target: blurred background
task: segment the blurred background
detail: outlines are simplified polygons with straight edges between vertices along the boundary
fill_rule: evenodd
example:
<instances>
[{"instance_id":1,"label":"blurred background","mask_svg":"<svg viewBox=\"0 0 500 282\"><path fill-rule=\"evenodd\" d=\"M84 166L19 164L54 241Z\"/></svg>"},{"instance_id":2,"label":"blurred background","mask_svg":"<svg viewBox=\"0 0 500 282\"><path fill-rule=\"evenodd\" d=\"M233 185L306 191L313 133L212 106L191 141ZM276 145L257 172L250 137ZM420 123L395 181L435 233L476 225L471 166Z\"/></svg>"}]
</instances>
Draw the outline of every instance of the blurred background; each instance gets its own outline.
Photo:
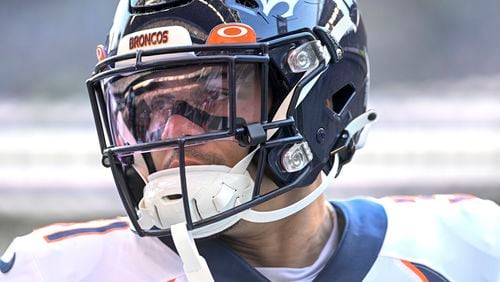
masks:
<instances>
[{"instance_id":1,"label":"blurred background","mask_svg":"<svg viewBox=\"0 0 500 282\"><path fill-rule=\"evenodd\" d=\"M500 202L500 18L500 2L496 0L465 1L391 0L371 1L359 0L369 36L372 86L371 107L379 112L379 122L373 126L365 148L357 153L352 163L348 165L329 191L328 197L341 198L362 195L379 196L401 194L469 193ZM112 180L111 172L101 166L98 144L84 81L88 78L95 63L95 46L103 42L111 24L116 1L67 1L59 0L17 1L7 0L0 3L0 254L14 237L49 223L113 217L124 213Z\"/></svg>"}]
</instances>

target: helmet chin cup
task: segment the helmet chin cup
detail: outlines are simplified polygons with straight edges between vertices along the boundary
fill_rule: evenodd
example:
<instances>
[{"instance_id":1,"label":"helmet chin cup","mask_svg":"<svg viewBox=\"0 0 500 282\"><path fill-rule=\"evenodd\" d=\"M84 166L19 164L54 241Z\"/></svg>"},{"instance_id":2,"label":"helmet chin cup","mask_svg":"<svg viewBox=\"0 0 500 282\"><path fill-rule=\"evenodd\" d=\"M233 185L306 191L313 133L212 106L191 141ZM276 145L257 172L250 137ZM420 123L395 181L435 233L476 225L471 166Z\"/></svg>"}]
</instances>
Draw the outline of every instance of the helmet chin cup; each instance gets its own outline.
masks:
<instances>
[{"instance_id":1,"label":"helmet chin cup","mask_svg":"<svg viewBox=\"0 0 500 282\"><path fill-rule=\"evenodd\" d=\"M189 217L195 222L214 216L251 200L253 193L254 181L246 170L256 150L254 150L232 168L220 165L206 165L186 166L185 169L188 191L187 195L182 193L179 174L179 168L175 168L159 171L150 175L144 188L143 197L139 202L138 211L139 223L143 229L149 229L153 227L160 229L168 229L172 226L186 221L185 204L189 206ZM210 225L199 231L193 232L194 236L209 236L220 232L230 227L240 219L236 215L218 224Z\"/></svg>"}]
</instances>

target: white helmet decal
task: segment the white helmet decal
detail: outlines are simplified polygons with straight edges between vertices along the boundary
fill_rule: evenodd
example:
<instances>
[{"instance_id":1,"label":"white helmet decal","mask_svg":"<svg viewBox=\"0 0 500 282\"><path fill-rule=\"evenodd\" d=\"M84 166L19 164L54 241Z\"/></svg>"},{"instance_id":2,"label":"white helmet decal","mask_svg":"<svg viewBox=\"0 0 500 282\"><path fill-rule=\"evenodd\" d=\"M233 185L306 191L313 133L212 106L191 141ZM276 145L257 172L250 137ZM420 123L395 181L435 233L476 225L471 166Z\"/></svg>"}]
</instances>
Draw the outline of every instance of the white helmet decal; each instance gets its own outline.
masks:
<instances>
[{"instance_id":1,"label":"white helmet decal","mask_svg":"<svg viewBox=\"0 0 500 282\"><path fill-rule=\"evenodd\" d=\"M335 0L336 6L331 18L327 21L326 27L331 30L331 35L338 43L348 32L352 31L356 32L359 16L357 14L354 19L351 17L350 10L352 6L357 3L353 0Z\"/></svg>"},{"instance_id":2,"label":"white helmet decal","mask_svg":"<svg viewBox=\"0 0 500 282\"><path fill-rule=\"evenodd\" d=\"M270 11L271 13L272 8L281 3L285 3L289 6L286 12L282 14L279 15L283 17L288 17L293 16L293 12L294 8L298 1L299 0L263 0L261 1L263 13L267 16L269 16Z\"/></svg>"}]
</instances>

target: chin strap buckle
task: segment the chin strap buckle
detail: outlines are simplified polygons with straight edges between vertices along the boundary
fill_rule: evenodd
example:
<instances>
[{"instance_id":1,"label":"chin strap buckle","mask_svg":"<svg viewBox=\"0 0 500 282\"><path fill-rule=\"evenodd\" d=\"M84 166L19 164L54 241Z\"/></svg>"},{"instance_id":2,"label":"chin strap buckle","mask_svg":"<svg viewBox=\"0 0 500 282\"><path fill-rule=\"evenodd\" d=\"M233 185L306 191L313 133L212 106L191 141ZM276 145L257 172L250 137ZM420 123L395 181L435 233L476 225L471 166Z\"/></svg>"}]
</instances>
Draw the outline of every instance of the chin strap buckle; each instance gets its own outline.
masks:
<instances>
[{"instance_id":1,"label":"chin strap buckle","mask_svg":"<svg viewBox=\"0 0 500 282\"><path fill-rule=\"evenodd\" d=\"M368 126L377 120L377 114L374 110L369 110L354 119L348 124L344 130L330 153L330 156L333 156L338 153L340 162L338 168L336 177L339 174L343 166L344 165L350 162L356 149L361 147L363 145L358 146L353 138L356 134L360 132L367 126ZM361 143L364 143L364 140L361 140Z\"/></svg>"}]
</instances>

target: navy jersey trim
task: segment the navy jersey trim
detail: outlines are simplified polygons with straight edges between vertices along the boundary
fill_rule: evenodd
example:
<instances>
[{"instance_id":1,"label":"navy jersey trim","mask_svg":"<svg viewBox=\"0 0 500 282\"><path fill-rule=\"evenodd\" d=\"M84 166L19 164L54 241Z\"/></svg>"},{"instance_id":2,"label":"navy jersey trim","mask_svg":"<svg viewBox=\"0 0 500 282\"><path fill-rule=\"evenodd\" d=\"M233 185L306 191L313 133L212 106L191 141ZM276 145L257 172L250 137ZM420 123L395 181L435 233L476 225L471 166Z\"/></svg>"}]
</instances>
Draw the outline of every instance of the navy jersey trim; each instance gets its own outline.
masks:
<instances>
[{"instance_id":1,"label":"navy jersey trim","mask_svg":"<svg viewBox=\"0 0 500 282\"><path fill-rule=\"evenodd\" d=\"M322 270L314 281L362 281L376 260L378 256L384 240L387 229L387 216L383 207L379 204L369 200L363 199L352 199L354 200L332 202L339 219L339 223L341 237L337 248L323 270Z\"/></svg>"},{"instance_id":2,"label":"navy jersey trim","mask_svg":"<svg viewBox=\"0 0 500 282\"><path fill-rule=\"evenodd\" d=\"M208 239L195 239L196 244L199 252L206 260L211 273L216 281L227 282L241 281L246 282L251 282L270 281L231 249L229 245L219 238L210 238ZM161 237L160 240L176 253L178 254L173 241L172 237Z\"/></svg>"},{"instance_id":3,"label":"navy jersey trim","mask_svg":"<svg viewBox=\"0 0 500 282\"><path fill-rule=\"evenodd\" d=\"M0 259L0 271L5 274L5 273L9 272L12 268L14 264L16 258L16 254L14 253L12 257L9 261L5 262L4 261Z\"/></svg>"},{"instance_id":4,"label":"navy jersey trim","mask_svg":"<svg viewBox=\"0 0 500 282\"><path fill-rule=\"evenodd\" d=\"M105 226L89 228L80 228L63 231L58 232L48 235L44 237L47 242L53 242L62 240L67 238L81 235L96 234L104 234L116 230L127 228L129 226L127 222L116 222Z\"/></svg>"},{"instance_id":5,"label":"navy jersey trim","mask_svg":"<svg viewBox=\"0 0 500 282\"><path fill-rule=\"evenodd\" d=\"M207 241L202 241L199 243L201 255L206 258L209 267L216 281L225 281L229 282L238 281L250 282L257 281L270 281L240 256L234 252L230 246L222 240L218 239L211 242ZM220 254L223 254L224 259L219 259Z\"/></svg>"},{"instance_id":6,"label":"navy jersey trim","mask_svg":"<svg viewBox=\"0 0 500 282\"><path fill-rule=\"evenodd\" d=\"M412 262L412 263L416 268L420 270L423 275L428 279L428 282L448 282L450 281L436 271L424 265L415 263Z\"/></svg>"},{"instance_id":7,"label":"navy jersey trim","mask_svg":"<svg viewBox=\"0 0 500 282\"><path fill-rule=\"evenodd\" d=\"M362 281L377 258L382 245L387 227L387 219L384 208L380 205L372 201L360 199L332 203L338 215L341 238L336 251L325 267L314 281ZM217 281L270 281L233 251L228 244L221 239L217 238L195 240L200 253L206 260L213 277ZM163 237L159 239L177 253L175 246L171 237Z\"/></svg>"}]
</instances>

